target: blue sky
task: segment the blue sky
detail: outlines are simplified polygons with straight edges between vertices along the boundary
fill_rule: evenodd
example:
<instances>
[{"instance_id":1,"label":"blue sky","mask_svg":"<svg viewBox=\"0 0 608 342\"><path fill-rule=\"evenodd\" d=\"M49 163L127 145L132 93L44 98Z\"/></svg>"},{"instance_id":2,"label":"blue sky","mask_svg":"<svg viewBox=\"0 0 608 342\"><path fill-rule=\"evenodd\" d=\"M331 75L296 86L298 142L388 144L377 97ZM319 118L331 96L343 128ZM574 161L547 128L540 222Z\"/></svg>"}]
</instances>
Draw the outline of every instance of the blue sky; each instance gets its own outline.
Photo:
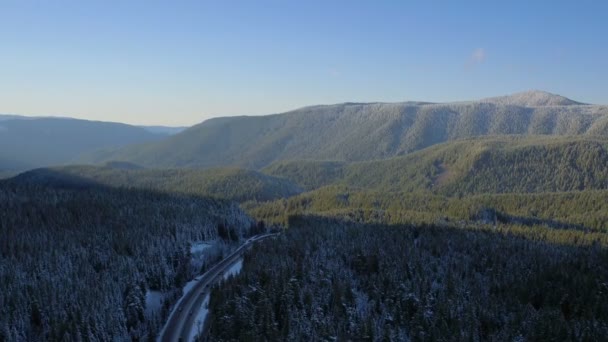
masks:
<instances>
[{"instance_id":1,"label":"blue sky","mask_svg":"<svg viewBox=\"0 0 608 342\"><path fill-rule=\"evenodd\" d=\"M214 116L271 114L313 104L347 102L424 100L429 101L469 100L533 89L542 89L585 102L608 104L608 2L602 1L249 1L54 1L0 0L0 112L30 115L55 115L142 124L190 125Z\"/></svg>"}]
</instances>

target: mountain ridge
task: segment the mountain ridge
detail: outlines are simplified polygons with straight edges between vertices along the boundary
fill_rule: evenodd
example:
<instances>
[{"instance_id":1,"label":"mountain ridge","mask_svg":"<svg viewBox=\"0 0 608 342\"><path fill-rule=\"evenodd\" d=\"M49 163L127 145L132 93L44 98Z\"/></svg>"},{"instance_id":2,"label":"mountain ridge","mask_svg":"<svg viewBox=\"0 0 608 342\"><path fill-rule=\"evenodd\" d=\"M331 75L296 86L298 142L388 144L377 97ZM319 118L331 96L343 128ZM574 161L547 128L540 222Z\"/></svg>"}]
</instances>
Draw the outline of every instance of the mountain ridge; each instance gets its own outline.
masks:
<instances>
[{"instance_id":1,"label":"mountain ridge","mask_svg":"<svg viewBox=\"0 0 608 342\"><path fill-rule=\"evenodd\" d=\"M528 91L520 92L509 95L482 99L481 102L485 102L498 104L513 105L528 107L555 106L589 105L585 103L575 101L560 95L555 94L540 90L530 90Z\"/></svg>"},{"instance_id":2,"label":"mountain ridge","mask_svg":"<svg viewBox=\"0 0 608 342\"><path fill-rule=\"evenodd\" d=\"M214 118L193 126L182 132L161 141L92 153L78 161L86 163L101 163L111 160L127 161L148 167L204 167L231 166L259 169L281 160L309 159L314 160L359 161L387 158L407 154L439 143L478 136L509 135L608 136L608 107L595 105L573 105L576 101L568 100L569 105L547 105L530 107L513 105L514 99L536 99L532 104L552 103L563 98L547 93L528 92L511 98L507 104L500 104L506 100L444 103L409 102L395 103L351 103L305 107L280 114Z\"/></svg>"}]
</instances>

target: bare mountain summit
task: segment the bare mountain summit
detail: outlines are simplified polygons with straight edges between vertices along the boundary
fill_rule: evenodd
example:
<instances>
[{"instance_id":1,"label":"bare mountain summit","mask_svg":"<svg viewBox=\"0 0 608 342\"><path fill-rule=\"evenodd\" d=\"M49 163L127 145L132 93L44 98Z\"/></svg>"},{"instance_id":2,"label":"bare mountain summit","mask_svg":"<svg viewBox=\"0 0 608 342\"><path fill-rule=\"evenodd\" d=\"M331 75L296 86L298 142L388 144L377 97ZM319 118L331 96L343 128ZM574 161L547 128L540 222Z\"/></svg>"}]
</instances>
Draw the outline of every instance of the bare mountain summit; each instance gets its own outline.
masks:
<instances>
[{"instance_id":1,"label":"bare mountain summit","mask_svg":"<svg viewBox=\"0 0 608 342\"><path fill-rule=\"evenodd\" d=\"M539 90L530 90L532 91L521 92L506 96L487 98L480 101L483 102L504 105L512 105L524 107L560 106L583 105L587 105L584 103L577 102L562 96Z\"/></svg>"}]
</instances>

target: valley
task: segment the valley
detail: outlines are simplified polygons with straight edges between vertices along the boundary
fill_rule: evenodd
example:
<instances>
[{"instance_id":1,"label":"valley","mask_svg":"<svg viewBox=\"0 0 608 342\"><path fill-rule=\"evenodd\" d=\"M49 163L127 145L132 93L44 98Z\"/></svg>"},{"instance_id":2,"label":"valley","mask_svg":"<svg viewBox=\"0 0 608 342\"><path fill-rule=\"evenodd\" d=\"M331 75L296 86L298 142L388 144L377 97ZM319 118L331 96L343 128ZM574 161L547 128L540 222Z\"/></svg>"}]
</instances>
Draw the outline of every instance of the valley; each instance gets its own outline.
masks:
<instances>
[{"instance_id":1,"label":"valley","mask_svg":"<svg viewBox=\"0 0 608 342\"><path fill-rule=\"evenodd\" d=\"M596 340L605 330L593 322L605 322L605 284L608 280L603 263L608 243L608 134L602 129L607 114L603 106L587 105L543 92L529 92L510 96L456 104L405 103L401 104L349 104L311 107L279 115L214 119L152 142L131 144L89 153L67 165L45 165L22 172L6 171L0 183L2 235L0 276L5 295L0 297L0 340L77 339L85 335L104 339L191 340L201 304L207 305L204 322L198 322L199 340L285 340L299 337L347 340L359 336L366 340L434 339L443 336L460 339L537 339L541 336ZM221 276L236 259L242 259L242 270L235 278ZM159 307L150 312L145 299L149 291L159 294ZM277 237L249 244L270 231L282 231ZM86 295L90 283L104 290L93 296ZM192 259L192 244L206 244ZM104 315L90 311L91 307L101 308Z\"/></svg>"},{"instance_id":2,"label":"valley","mask_svg":"<svg viewBox=\"0 0 608 342\"><path fill-rule=\"evenodd\" d=\"M608 87L608 46L606 42L608 1L222 1L0 1L0 342L166 342L302 341L307 342L457 342L608 341Z\"/></svg>"}]
</instances>

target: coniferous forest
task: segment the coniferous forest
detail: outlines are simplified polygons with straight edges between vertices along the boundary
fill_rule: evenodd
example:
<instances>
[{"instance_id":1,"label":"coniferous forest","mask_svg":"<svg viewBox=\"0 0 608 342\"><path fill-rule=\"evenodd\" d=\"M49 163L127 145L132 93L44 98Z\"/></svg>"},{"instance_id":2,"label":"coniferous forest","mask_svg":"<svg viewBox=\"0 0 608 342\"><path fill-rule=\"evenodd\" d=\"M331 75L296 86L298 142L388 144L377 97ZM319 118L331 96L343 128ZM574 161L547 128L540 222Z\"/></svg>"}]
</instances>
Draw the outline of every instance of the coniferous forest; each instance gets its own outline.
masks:
<instances>
[{"instance_id":1,"label":"coniferous forest","mask_svg":"<svg viewBox=\"0 0 608 342\"><path fill-rule=\"evenodd\" d=\"M608 82L608 1L254 1L0 1L0 342L258 342L561 341L608 342Z\"/></svg>"},{"instance_id":2,"label":"coniferous forest","mask_svg":"<svg viewBox=\"0 0 608 342\"><path fill-rule=\"evenodd\" d=\"M352 223L330 218L305 216L292 218L289 229L279 239L265 242L247 254L241 275L228 280L213 291L210 304L209 339L221 341L301 340L376 341L538 341L603 341L608 333L608 254L598 241L585 245L551 243L529 232L516 231L507 226L464 229L437 225L385 225Z\"/></svg>"},{"instance_id":3,"label":"coniferous forest","mask_svg":"<svg viewBox=\"0 0 608 342\"><path fill-rule=\"evenodd\" d=\"M0 341L81 341L154 340L164 321L170 307L182 294L182 285L237 246L242 238L249 235L253 222L234 204L221 200L170 195L149 191L120 190L101 187L83 188L4 184L0 189ZM208 252L204 263L195 266L191 262L191 241L217 241L215 247ZM147 290L163 291L165 298L162 309L151 316L145 315L145 296Z\"/></svg>"}]
</instances>

